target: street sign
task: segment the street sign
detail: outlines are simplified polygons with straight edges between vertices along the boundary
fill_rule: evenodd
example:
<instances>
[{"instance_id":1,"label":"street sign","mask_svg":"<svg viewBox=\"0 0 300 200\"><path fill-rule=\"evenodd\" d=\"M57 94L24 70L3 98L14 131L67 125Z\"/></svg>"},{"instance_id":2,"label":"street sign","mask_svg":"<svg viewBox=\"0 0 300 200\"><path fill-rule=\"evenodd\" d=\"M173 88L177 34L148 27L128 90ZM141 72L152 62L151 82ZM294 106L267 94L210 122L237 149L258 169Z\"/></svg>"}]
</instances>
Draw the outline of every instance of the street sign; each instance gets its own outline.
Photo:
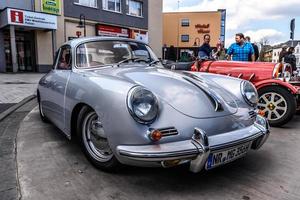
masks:
<instances>
[{"instance_id":1,"label":"street sign","mask_svg":"<svg viewBox=\"0 0 300 200\"><path fill-rule=\"evenodd\" d=\"M290 32L291 30L290 35L290 39L293 40L294 40L294 36L295 26L295 18L291 20L290 25Z\"/></svg>"},{"instance_id":2,"label":"street sign","mask_svg":"<svg viewBox=\"0 0 300 200\"><path fill-rule=\"evenodd\" d=\"M290 27L291 32L294 32L295 28L295 18L291 20Z\"/></svg>"}]
</instances>

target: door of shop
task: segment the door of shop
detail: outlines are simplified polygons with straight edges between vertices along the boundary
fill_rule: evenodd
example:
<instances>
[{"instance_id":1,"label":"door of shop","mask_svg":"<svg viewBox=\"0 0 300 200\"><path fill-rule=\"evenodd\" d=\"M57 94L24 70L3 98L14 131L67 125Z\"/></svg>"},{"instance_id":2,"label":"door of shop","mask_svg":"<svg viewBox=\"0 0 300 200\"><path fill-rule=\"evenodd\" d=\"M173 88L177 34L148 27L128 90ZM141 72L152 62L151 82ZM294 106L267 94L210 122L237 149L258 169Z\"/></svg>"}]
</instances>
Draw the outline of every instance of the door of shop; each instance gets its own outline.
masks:
<instances>
[{"instance_id":1,"label":"door of shop","mask_svg":"<svg viewBox=\"0 0 300 200\"><path fill-rule=\"evenodd\" d=\"M18 71L25 72L31 72L35 71L35 59L34 54L35 56L34 45L34 40L33 33L31 32L16 32L16 50L18 67ZM8 72L12 72L13 67L12 66L12 57L11 52L10 37L8 31L5 35L4 45L5 49L5 53L7 70Z\"/></svg>"}]
</instances>

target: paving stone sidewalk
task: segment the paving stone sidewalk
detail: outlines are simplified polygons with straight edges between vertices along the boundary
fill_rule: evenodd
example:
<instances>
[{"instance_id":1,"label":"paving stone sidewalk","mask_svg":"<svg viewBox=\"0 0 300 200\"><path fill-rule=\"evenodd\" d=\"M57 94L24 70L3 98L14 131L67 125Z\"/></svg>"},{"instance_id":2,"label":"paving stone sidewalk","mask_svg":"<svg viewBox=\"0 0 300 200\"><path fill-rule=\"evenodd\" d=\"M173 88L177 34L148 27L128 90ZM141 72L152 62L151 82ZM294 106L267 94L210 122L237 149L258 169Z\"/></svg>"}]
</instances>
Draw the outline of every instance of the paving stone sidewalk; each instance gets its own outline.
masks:
<instances>
[{"instance_id":1,"label":"paving stone sidewalk","mask_svg":"<svg viewBox=\"0 0 300 200\"><path fill-rule=\"evenodd\" d=\"M0 104L15 103L17 103L29 96L36 93L37 84L40 79L44 74L40 73L0 73Z\"/></svg>"}]
</instances>

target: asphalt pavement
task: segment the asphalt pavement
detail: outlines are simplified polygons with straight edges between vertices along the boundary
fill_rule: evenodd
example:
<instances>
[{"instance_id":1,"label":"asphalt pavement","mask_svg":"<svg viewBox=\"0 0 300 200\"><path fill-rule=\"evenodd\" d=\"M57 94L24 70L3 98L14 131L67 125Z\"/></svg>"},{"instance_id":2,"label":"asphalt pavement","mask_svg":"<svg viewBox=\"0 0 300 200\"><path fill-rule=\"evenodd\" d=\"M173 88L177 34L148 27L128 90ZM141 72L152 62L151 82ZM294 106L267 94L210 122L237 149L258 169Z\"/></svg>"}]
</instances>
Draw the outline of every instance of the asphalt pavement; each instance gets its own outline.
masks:
<instances>
[{"instance_id":1,"label":"asphalt pavement","mask_svg":"<svg viewBox=\"0 0 300 200\"><path fill-rule=\"evenodd\" d=\"M18 175L22 200L50 200L55 199L66 200L75 199L94 200L98 199L103 200L124 200L128 199L133 200L147 199L174 200L184 199L188 200L197 199L211 200L215 199L260 200L295 200L300 199L300 159L299 155L300 133L300 115L296 116L294 120L282 128L272 128L270 137L266 143L260 150L249 152L247 156L232 163L216 169L195 174L188 172L188 166L183 166L167 169L155 168L157 169L148 168L126 167L117 173L107 173L93 167L86 159L77 145L67 140L59 130L50 124L43 123L39 117L38 109L36 108L26 116L21 125L17 137L17 157Z\"/></svg>"},{"instance_id":2,"label":"asphalt pavement","mask_svg":"<svg viewBox=\"0 0 300 200\"><path fill-rule=\"evenodd\" d=\"M19 199L20 196L17 172L16 151L16 138L19 128L20 124L24 118L37 104L36 99L33 99L25 104L0 122L0 200L14 200Z\"/></svg>"}]
</instances>

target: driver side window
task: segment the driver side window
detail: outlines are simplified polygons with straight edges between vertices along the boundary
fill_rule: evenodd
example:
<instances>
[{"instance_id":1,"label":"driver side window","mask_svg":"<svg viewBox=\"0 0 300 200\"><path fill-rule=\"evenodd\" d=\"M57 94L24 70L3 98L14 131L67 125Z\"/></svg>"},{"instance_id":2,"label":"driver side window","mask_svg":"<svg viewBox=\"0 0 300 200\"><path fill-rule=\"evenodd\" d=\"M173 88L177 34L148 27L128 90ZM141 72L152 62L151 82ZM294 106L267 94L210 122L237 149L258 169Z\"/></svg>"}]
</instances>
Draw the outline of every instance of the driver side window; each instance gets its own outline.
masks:
<instances>
[{"instance_id":1,"label":"driver side window","mask_svg":"<svg viewBox=\"0 0 300 200\"><path fill-rule=\"evenodd\" d=\"M59 70L70 70L72 67L71 49L71 47L69 46L65 46L61 48L60 53L59 55L56 69Z\"/></svg>"}]
</instances>

